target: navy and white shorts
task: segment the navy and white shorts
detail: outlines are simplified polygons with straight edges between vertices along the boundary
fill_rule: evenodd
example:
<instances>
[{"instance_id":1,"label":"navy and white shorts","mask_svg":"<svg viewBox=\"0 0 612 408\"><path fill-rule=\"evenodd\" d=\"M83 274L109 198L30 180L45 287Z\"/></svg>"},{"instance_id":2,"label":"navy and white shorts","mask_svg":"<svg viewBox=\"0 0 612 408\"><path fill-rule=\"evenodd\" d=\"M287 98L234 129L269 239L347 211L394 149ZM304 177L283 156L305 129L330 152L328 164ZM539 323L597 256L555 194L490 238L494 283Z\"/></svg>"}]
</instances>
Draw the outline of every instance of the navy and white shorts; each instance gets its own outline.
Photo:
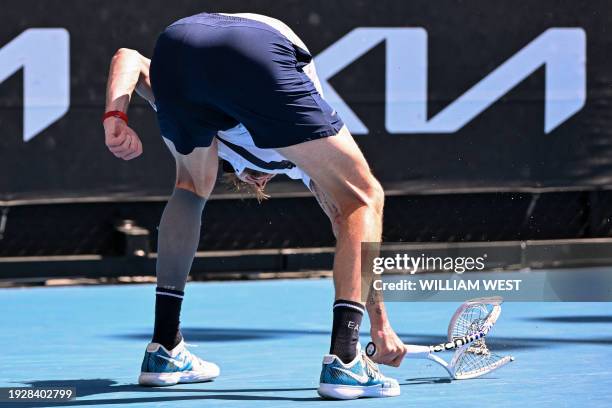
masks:
<instances>
[{"instance_id":1,"label":"navy and white shorts","mask_svg":"<svg viewBox=\"0 0 612 408\"><path fill-rule=\"evenodd\" d=\"M309 52L295 45L277 30L262 22L240 17L204 13L179 20L168 27L158 38L151 63L150 74L160 128L163 136L172 141L180 154L190 154L195 147L209 147L218 131L227 130L242 123L252 136L256 146L262 148L279 148L338 134L343 125L342 120L320 95L302 68L313 60Z\"/></svg>"}]
</instances>

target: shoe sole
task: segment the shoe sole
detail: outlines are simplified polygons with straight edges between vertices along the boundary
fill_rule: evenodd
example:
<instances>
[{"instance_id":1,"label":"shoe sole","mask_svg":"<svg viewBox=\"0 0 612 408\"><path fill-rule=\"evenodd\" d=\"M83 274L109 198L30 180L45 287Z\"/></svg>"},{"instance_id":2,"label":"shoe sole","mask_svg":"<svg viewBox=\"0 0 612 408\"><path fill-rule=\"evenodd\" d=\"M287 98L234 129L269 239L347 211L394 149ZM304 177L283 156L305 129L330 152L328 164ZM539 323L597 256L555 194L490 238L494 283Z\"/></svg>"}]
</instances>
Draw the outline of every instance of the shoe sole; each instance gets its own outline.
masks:
<instances>
[{"instance_id":1,"label":"shoe sole","mask_svg":"<svg viewBox=\"0 0 612 408\"><path fill-rule=\"evenodd\" d=\"M317 391L321 397L329 399L340 399L344 400L355 399L364 397L368 398L379 398L400 396L400 387L388 388L383 388L382 385L364 386L355 386L334 384L320 383L319 387Z\"/></svg>"},{"instance_id":2,"label":"shoe sole","mask_svg":"<svg viewBox=\"0 0 612 408\"><path fill-rule=\"evenodd\" d=\"M170 386L182 383L190 383L205 382L214 380L219 375L202 375L201 373L193 372L156 373L141 372L138 379L138 384L145 386Z\"/></svg>"}]
</instances>

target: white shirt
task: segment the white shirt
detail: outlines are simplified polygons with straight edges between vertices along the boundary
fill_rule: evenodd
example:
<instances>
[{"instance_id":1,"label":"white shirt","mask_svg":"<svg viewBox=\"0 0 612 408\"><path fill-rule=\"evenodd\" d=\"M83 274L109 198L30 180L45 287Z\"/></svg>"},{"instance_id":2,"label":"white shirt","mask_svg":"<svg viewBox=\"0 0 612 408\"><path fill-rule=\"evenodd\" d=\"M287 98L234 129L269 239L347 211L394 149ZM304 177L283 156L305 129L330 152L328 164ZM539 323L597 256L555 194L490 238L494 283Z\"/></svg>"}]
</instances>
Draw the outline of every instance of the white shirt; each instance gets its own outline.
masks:
<instances>
[{"instance_id":1,"label":"white shirt","mask_svg":"<svg viewBox=\"0 0 612 408\"><path fill-rule=\"evenodd\" d=\"M238 175L247 168L271 174L284 174L293 179L301 179L308 189L310 186L310 177L299 168L291 163L283 156L274 149L265 149L259 148L255 145L251 135L248 131L241 123L236 126L228 130L218 132L217 142L218 146L218 156L222 159L228 161L232 166ZM241 148L246 152L235 152ZM274 170L270 167L279 167ZM257 163L258 160L265 163Z\"/></svg>"}]
</instances>

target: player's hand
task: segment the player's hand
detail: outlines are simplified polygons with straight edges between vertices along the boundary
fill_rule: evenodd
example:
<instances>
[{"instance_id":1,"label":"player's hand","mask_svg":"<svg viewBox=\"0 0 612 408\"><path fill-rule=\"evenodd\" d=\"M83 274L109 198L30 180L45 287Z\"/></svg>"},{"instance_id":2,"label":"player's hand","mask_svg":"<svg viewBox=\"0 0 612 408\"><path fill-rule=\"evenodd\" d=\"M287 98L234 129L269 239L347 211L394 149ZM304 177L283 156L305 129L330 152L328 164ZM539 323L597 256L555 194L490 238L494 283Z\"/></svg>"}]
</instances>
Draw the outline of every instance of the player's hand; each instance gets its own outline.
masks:
<instances>
[{"instance_id":1,"label":"player's hand","mask_svg":"<svg viewBox=\"0 0 612 408\"><path fill-rule=\"evenodd\" d=\"M371 338L376 347L376 351L375 355L371 357L374 362L391 366L398 367L401 363L406 353L406 349L404 344L389 324L379 328L371 328Z\"/></svg>"},{"instance_id":2,"label":"player's hand","mask_svg":"<svg viewBox=\"0 0 612 408\"><path fill-rule=\"evenodd\" d=\"M105 143L108 148L115 156L124 160L131 160L141 155L143 151L143 146L138 136L122 119L114 117L109 117L103 122L105 133Z\"/></svg>"}]
</instances>

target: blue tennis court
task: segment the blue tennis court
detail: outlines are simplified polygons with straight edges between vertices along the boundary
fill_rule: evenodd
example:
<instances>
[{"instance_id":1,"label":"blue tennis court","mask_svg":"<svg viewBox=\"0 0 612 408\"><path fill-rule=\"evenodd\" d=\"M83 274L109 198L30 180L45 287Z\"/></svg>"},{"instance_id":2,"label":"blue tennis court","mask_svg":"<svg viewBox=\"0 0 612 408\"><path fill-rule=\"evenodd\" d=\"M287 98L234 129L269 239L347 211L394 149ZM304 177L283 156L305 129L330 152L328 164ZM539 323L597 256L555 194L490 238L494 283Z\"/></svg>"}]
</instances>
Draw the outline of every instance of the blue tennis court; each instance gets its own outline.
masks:
<instances>
[{"instance_id":1,"label":"blue tennis court","mask_svg":"<svg viewBox=\"0 0 612 408\"><path fill-rule=\"evenodd\" d=\"M151 333L153 321L154 285L136 285L0 289L0 346L4 352L0 364L0 386L75 386L78 398L61 405L80 406L103 405L129 407L185 407L218 406L245 407L290 407L335 405L368 407L379 406L444 407L477 404L499 407L535 406L540 407L608 407L612 405L612 308L609 303L504 303L502 315L488 341L492 350L516 356L515 362L483 378L451 382L442 368L430 362L409 360L397 369L385 367L383 372L397 378L402 386L402 396L390 399L366 399L344 402L322 401L316 393L322 355L327 351L331 321L332 285L329 280L275 280L192 283L187 286L182 322L185 341L198 346L194 352L221 365L221 376L214 382L159 388L144 388L136 384L141 358ZM451 303L389 303L388 307L396 330L407 343L428 344L444 340L447 322L458 304ZM11 406L50 406L54 404L23 402ZM362 330L362 344L366 343L368 330Z\"/></svg>"}]
</instances>

